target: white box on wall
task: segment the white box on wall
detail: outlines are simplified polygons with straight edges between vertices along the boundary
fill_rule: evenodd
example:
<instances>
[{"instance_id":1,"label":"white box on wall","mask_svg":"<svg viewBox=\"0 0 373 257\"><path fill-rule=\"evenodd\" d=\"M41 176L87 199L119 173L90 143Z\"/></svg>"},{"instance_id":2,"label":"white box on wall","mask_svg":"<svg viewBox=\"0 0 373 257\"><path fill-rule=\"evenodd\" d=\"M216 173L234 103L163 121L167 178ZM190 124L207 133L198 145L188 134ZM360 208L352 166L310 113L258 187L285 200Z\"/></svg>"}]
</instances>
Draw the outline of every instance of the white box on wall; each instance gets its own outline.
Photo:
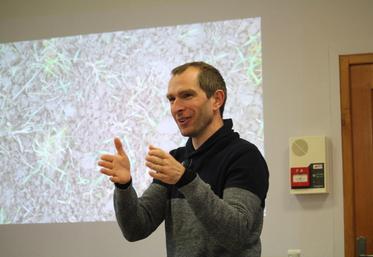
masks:
<instances>
[{"instance_id":1,"label":"white box on wall","mask_svg":"<svg viewBox=\"0 0 373 257\"><path fill-rule=\"evenodd\" d=\"M328 193L328 186L329 176L327 152L327 141L325 136L303 136L301 137L293 137L289 139L289 171L290 193L295 194L305 194Z\"/></svg>"}]
</instances>

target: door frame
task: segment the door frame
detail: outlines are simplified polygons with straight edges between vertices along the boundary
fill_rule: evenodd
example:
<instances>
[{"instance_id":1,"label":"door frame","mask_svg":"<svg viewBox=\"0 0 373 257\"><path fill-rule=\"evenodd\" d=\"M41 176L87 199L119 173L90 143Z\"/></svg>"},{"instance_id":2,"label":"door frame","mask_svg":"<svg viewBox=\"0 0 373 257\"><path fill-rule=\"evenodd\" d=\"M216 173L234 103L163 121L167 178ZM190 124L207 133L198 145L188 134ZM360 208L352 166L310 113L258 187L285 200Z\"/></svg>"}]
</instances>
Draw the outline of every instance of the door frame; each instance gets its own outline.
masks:
<instances>
[{"instance_id":1,"label":"door frame","mask_svg":"<svg viewBox=\"0 0 373 257\"><path fill-rule=\"evenodd\" d=\"M340 76L340 90L341 118L342 140L343 179L343 188L344 210L344 231L345 253L345 257L351 257L355 256L356 250L355 246L356 242L356 237L354 219L355 219L354 210L354 186L353 157L352 119L351 106L351 96L350 73L350 65L365 64L373 63L373 53L364 54L344 55L339 56Z\"/></svg>"}]
</instances>

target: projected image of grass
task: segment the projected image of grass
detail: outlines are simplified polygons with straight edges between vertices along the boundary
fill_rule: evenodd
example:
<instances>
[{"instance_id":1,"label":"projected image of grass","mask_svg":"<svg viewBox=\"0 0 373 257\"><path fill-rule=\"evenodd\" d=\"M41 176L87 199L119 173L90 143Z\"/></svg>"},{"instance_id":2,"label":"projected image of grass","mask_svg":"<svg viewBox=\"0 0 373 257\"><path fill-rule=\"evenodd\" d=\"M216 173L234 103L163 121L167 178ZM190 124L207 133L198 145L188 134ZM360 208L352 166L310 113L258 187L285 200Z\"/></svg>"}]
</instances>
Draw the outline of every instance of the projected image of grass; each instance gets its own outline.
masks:
<instances>
[{"instance_id":1,"label":"projected image of grass","mask_svg":"<svg viewBox=\"0 0 373 257\"><path fill-rule=\"evenodd\" d=\"M0 224L99 221L114 220L112 201L113 184L98 172L97 161L101 153L114 152L113 137L120 137L131 160L133 180L136 189L140 195L151 181L144 164L144 159L149 143L168 150L181 146L185 143L171 117L168 102L165 97L171 69L178 65L191 61L205 61L217 67L225 77L228 88L228 98L225 113L225 118L233 118L236 131L263 150L262 75L260 18L135 30L129 31L0 44L0 220Z\"/></svg>"}]
</instances>

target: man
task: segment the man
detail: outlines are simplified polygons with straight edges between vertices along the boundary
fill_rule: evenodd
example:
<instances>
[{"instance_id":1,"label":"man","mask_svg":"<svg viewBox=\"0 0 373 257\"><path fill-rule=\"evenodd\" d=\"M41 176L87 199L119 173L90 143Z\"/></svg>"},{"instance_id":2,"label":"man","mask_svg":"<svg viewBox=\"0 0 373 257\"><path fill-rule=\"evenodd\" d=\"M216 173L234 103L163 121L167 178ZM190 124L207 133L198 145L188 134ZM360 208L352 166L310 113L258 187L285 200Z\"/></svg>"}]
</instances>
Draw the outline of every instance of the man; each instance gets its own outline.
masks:
<instances>
[{"instance_id":1,"label":"man","mask_svg":"<svg viewBox=\"0 0 373 257\"><path fill-rule=\"evenodd\" d=\"M117 220L125 238L130 241L140 240L148 236L165 220L167 255L184 257L231 256L260 256L261 252L260 236L263 222L263 212L268 186L268 169L263 157L254 145L242 139L232 129L232 121L222 119L226 97L226 88L224 80L217 69L203 62L192 62L180 66L174 69L169 83L167 97L170 103L172 115L182 135L189 138L185 146L174 150L169 153L150 145L145 164L151 170L148 174L155 179L141 197L138 197L131 183L130 163L118 137L114 142L118 154L101 156L100 166L103 174L110 176L110 180L115 183L114 204Z\"/></svg>"}]
</instances>

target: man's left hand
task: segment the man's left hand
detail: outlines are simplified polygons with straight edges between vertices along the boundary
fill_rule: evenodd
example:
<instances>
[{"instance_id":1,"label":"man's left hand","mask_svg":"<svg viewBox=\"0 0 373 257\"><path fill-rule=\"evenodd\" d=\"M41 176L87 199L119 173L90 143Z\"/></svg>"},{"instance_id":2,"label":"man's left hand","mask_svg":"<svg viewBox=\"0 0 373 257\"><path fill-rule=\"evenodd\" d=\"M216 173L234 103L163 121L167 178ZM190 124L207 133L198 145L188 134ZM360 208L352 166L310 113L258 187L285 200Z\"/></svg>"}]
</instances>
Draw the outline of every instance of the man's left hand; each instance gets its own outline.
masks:
<instances>
[{"instance_id":1,"label":"man's left hand","mask_svg":"<svg viewBox=\"0 0 373 257\"><path fill-rule=\"evenodd\" d=\"M154 178L167 184L176 184L181 178L185 171L185 167L174 158L173 156L159 148L150 145L148 153L146 157L146 166L152 170L149 171L149 175Z\"/></svg>"}]
</instances>

